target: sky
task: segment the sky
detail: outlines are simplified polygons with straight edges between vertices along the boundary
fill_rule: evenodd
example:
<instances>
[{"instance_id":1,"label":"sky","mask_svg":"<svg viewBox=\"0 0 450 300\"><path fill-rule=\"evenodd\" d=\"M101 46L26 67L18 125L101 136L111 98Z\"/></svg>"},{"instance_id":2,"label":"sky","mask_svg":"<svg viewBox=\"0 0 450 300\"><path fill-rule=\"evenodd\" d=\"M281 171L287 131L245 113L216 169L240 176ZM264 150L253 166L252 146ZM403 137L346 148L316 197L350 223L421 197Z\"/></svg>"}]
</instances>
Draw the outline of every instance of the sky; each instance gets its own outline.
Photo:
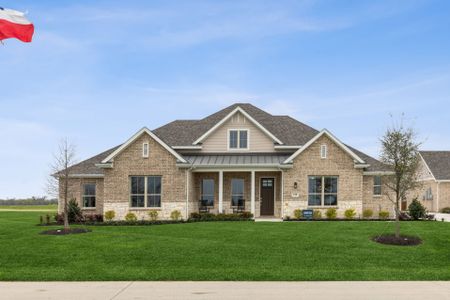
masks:
<instances>
[{"instance_id":1,"label":"sky","mask_svg":"<svg viewBox=\"0 0 450 300\"><path fill-rule=\"evenodd\" d=\"M380 154L380 138L388 127L404 116L404 123L417 129L423 150L450 150L450 1L437 1L315 1L100 1L0 0L0 6L28 12L27 16L35 25L34 40L29 45L9 38L0 49L0 198L13 198L45 195L49 166L61 138L67 137L76 146L78 161L83 160L123 142L144 126L154 129L176 119L195 119L202 118L235 102L249 102L273 114L287 114L317 129L327 128L342 141L377 158Z\"/></svg>"}]
</instances>

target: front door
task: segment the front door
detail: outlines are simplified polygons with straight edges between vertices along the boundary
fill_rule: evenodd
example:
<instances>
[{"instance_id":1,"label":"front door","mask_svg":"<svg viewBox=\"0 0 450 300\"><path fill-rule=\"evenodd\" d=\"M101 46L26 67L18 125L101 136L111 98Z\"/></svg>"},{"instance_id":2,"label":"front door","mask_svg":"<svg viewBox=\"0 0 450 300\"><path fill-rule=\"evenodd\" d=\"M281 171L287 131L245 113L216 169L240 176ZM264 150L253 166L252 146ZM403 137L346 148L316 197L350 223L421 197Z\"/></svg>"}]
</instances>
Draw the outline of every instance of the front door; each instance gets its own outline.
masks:
<instances>
[{"instance_id":1,"label":"front door","mask_svg":"<svg viewBox=\"0 0 450 300\"><path fill-rule=\"evenodd\" d=\"M266 215L273 216L274 214L274 179L272 178L261 178L260 190L261 200L261 205L260 214L262 215Z\"/></svg>"}]
</instances>

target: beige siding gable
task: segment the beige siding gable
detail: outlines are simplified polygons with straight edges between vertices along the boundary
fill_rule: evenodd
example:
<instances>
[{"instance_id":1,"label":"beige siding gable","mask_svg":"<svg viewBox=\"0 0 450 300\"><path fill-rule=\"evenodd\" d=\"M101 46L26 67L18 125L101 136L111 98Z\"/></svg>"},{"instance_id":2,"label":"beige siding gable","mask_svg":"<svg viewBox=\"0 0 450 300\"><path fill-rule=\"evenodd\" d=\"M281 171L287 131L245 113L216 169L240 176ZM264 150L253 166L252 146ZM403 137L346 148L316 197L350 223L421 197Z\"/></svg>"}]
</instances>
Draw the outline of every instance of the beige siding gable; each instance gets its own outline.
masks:
<instances>
[{"instance_id":1,"label":"beige siding gable","mask_svg":"<svg viewBox=\"0 0 450 300\"><path fill-rule=\"evenodd\" d=\"M263 131L256 126L240 112L236 112L232 117L216 130L208 136L202 145L202 152L243 152L275 152L274 143L271 138L266 135ZM248 130L248 139L249 145L248 149L230 150L228 148L228 137L230 129L244 129Z\"/></svg>"},{"instance_id":2,"label":"beige siding gable","mask_svg":"<svg viewBox=\"0 0 450 300\"><path fill-rule=\"evenodd\" d=\"M423 159L421 159L419 164L418 173L418 179L422 181L430 180L434 180L434 178L428 167L426 165Z\"/></svg>"}]
</instances>

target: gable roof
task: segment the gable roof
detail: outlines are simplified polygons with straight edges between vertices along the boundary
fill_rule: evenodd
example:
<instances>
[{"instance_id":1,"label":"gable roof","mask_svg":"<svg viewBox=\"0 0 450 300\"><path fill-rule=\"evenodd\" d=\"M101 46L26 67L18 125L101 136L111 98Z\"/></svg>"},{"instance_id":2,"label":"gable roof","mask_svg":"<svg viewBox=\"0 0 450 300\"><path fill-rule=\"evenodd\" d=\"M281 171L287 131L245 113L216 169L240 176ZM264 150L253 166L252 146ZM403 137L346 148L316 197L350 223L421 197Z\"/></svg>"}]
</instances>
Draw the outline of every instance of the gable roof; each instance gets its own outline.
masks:
<instances>
[{"instance_id":1,"label":"gable roof","mask_svg":"<svg viewBox=\"0 0 450 300\"><path fill-rule=\"evenodd\" d=\"M249 114L244 111L240 106L238 106L226 116L218 122L211 128L196 140L193 143L193 145L196 145L200 143L205 140L208 136L216 130L232 117L234 115L237 113L241 113L242 114L257 127L264 133L268 136L275 142L279 144L283 144L280 140L269 131L257 121Z\"/></svg>"},{"instance_id":2,"label":"gable roof","mask_svg":"<svg viewBox=\"0 0 450 300\"><path fill-rule=\"evenodd\" d=\"M115 156L116 156L129 146L132 143L143 134L146 133L169 152L173 155L181 162L186 163L186 160L179 154L157 136L151 131L148 128L144 127L136 133L129 139L123 144L121 145L100 162L103 164L106 164L112 161Z\"/></svg>"},{"instance_id":3,"label":"gable roof","mask_svg":"<svg viewBox=\"0 0 450 300\"><path fill-rule=\"evenodd\" d=\"M229 115L239 107L255 121L263 127L284 145L299 146L306 143L318 133L317 130L288 116L274 116L248 103L236 103L221 110L209 116L199 120L177 120L167 124L152 131L170 146L191 146L197 140L214 127L218 123Z\"/></svg>"},{"instance_id":4,"label":"gable roof","mask_svg":"<svg viewBox=\"0 0 450 300\"><path fill-rule=\"evenodd\" d=\"M78 163L69 167L70 176L75 177L78 175L104 175L104 170L95 165L99 163L105 158L115 151L121 145L114 147L94 156Z\"/></svg>"},{"instance_id":5,"label":"gable roof","mask_svg":"<svg viewBox=\"0 0 450 300\"><path fill-rule=\"evenodd\" d=\"M450 180L450 151L420 151L420 154L426 165L429 169L432 174L437 181L444 180Z\"/></svg>"},{"instance_id":6,"label":"gable roof","mask_svg":"<svg viewBox=\"0 0 450 300\"><path fill-rule=\"evenodd\" d=\"M316 136L311 139L288 158L283 162L286 163L292 163L293 160L304 151L308 148L316 141L321 137L325 135L328 137L343 150L352 157L355 161L356 162L360 164L365 164L365 161L355 153L338 139L326 129L321 130Z\"/></svg>"}]
</instances>

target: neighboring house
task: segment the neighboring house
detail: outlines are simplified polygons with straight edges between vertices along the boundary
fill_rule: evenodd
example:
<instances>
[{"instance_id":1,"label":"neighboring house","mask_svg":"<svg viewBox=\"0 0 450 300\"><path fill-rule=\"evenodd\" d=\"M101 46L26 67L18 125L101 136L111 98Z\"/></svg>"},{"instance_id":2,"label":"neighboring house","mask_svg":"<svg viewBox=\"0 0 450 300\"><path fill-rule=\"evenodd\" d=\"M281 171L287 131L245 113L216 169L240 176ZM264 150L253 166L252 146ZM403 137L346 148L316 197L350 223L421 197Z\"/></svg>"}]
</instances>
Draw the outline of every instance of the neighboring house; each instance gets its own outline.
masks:
<instances>
[{"instance_id":1,"label":"neighboring house","mask_svg":"<svg viewBox=\"0 0 450 300\"><path fill-rule=\"evenodd\" d=\"M326 208L337 208L339 218L343 216L345 209L354 208L360 217L364 209L372 209L375 217L380 210L387 210L393 216L393 206L384 194L382 185L383 177L390 174L389 168L373 158L345 144L326 130L318 131L288 116L278 116L272 115L250 104L237 103L200 120L178 120L151 131L145 127L122 144L84 161L70 168L69 197L77 199L84 212L101 214L114 209L117 219L123 219L128 212L134 212L139 219L147 217L148 210L158 210L161 218L168 219L172 210L179 210L186 219L191 212L207 211L214 213L229 213L249 210L257 218L264 216L278 218L293 216L296 209L318 209L324 216ZM60 202L59 211L63 210Z\"/></svg>"},{"instance_id":2,"label":"neighboring house","mask_svg":"<svg viewBox=\"0 0 450 300\"><path fill-rule=\"evenodd\" d=\"M411 193L408 198L408 203L403 204L403 208L413 200L411 199L418 198L428 211L437 212L446 207L450 207L450 151L420 151L420 155L421 159L419 169L419 179L422 183L422 187Z\"/></svg>"}]
</instances>

